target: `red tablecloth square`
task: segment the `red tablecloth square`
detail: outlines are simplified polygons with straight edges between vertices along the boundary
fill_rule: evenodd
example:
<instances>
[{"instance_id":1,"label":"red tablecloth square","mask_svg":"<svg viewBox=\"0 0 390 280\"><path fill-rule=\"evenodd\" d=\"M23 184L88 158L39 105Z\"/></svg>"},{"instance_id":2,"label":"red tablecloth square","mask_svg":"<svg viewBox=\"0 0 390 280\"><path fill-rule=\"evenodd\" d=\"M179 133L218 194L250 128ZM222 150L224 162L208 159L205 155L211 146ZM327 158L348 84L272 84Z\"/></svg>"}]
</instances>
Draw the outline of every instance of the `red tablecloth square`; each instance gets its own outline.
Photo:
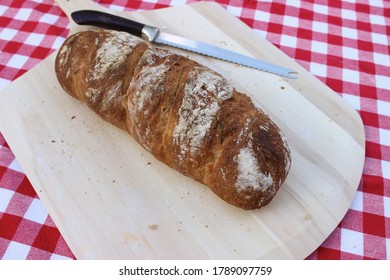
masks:
<instances>
[{"instance_id":1,"label":"red tablecloth square","mask_svg":"<svg viewBox=\"0 0 390 280\"><path fill-rule=\"evenodd\" d=\"M363 175L363 191L367 193L371 193L383 196L384 194L384 182L382 177L377 176Z\"/></svg>"},{"instance_id":2,"label":"red tablecloth square","mask_svg":"<svg viewBox=\"0 0 390 280\"><path fill-rule=\"evenodd\" d=\"M373 235L381 237L386 237L385 226L385 219L382 215L378 215L365 212L364 214L363 212L363 232Z\"/></svg>"},{"instance_id":3,"label":"red tablecloth square","mask_svg":"<svg viewBox=\"0 0 390 280\"><path fill-rule=\"evenodd\" d=\"M13 240L14 237L23 218L19 216L6 213L0 213L0 237L6 239Z\"/></svg>"},{"instance_id":4,"label":"red tablecloth square","mask_svg":"<svg viewBox=\"0 0 390 280\"><path fill-rule=\"evenodd\" d=\"M57 243L60 237L60 234L57 228L45 225L42 225L39 232L32 245L34 247L50 252L54 252L55 249L57 245Z\"/></svg>"}]
</instances>

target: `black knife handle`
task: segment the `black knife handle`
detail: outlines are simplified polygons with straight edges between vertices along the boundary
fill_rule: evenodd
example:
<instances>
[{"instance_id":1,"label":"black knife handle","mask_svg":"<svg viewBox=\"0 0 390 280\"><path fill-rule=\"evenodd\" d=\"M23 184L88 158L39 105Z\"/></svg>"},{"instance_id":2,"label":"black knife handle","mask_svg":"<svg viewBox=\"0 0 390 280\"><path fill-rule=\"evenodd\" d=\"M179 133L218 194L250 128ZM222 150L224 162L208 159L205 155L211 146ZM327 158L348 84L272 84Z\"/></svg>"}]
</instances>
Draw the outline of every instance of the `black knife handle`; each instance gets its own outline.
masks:
<instances>
[{"instance_id":1,"label":"black knife handle","mask_svg":"<svg viewBox=\"0 0 390 280\"><path fill-rule=\"evenodd\" d=\"M137 22L121 17L106 13L98 11L90 10L79 10L81 11L76 11L71 14L72 19L79 25L90 25L120 31L124 31L132 34L141 38L142 34L142 30L146 25L138 22Z\"/></svg>"}]
</instances>

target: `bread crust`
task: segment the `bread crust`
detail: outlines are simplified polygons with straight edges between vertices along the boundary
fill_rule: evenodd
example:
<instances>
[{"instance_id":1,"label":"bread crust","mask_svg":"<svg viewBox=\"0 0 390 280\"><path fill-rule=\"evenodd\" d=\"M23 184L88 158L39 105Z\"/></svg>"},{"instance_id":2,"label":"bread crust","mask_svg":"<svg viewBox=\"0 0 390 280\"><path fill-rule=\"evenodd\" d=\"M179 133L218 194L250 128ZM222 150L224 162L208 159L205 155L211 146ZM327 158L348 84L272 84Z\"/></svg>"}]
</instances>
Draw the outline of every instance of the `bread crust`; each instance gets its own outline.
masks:
<instances>
[{"instance_id":1,"label":"bread crust","mask_svg":"<svg viewBox=\"0 0 390 280\"><path fill-rule=\"evenodd\" d=\"M128 132L140 145L150 152L158 159L177 171L206 185L217 195L226 202L244 209L255 209L267 205L273 198L287 177L291 163L290 151L286 139L278 127L260 108L256 107L247 95L238 92L224 77L188 58L169 51L155 48L128 33L104 30L93 30L74 34L65 41L58 52L55 63L55 71L60 84L67 93L85 103L105 120Z\"/></svg>"}]
</instances>

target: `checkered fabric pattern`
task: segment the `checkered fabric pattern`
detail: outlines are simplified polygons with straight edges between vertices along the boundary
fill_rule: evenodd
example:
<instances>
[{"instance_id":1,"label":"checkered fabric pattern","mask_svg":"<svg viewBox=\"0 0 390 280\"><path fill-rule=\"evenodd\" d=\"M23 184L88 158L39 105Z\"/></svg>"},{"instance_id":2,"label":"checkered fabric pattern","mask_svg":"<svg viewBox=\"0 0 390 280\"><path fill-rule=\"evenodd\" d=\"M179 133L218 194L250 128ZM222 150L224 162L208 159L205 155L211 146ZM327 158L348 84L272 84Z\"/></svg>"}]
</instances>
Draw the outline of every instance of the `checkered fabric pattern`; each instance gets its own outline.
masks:
<instances>
[{"instance_id":1,"label":"checkered fabric pattern","mask_svg":"<svg viewBox=\"0 0 390 280\"><path fill-rule=\"evenodd\" d=\"M390 2L377 0L318 1L274 0L260 1L216 0L224 7L303 66L337 93L359 113L363 121L366 135L366 156L362 179L353 202L345 217L321 246L310 255L307 259L390 259L390 43ZM6 142L0 133L0 259L74 259L74 257L18 163ZM56 50L68 35L69 23L63 12L50 0L1 0L0 5L0 90ZM195 2L190 0L94 0L113 10L124 10L139 11L161 8Z\"/></svg>"}]
</instances>

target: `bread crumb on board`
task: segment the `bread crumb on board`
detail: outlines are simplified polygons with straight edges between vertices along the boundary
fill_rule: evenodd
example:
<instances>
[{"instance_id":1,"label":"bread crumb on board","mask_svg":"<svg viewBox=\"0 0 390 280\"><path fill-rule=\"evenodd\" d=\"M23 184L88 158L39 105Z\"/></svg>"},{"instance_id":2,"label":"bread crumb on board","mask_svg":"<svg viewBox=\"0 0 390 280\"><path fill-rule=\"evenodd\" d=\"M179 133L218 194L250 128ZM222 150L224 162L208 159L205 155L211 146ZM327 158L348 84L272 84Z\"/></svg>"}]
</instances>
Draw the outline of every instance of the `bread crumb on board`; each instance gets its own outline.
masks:
<instances>
[{"instance_id":1,"label":"bread crumb on board","mask_svg":"<svg viewBox=\"0 0 390 280\"><path fill-rule=\"evenodd\" d=\"M157 225L155 224L150 224L148 225L149 229L153 230L157 230Z\"/></svg>"}]
</instances>

